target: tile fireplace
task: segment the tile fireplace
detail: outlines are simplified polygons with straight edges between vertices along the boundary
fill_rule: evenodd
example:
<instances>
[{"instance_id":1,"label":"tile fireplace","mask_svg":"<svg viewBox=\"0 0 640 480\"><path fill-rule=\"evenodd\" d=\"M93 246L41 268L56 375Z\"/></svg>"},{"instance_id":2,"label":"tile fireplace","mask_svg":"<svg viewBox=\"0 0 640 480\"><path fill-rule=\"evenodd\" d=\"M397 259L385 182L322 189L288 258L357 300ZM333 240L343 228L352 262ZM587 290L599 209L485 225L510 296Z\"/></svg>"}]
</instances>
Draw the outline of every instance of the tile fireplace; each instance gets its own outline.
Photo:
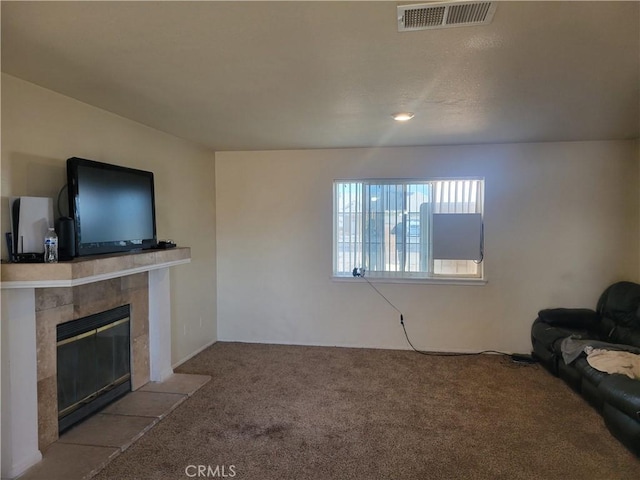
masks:
<instances>
[{"instance_id":1,"label":"tile fireplace","mask_svg":"<svg viewBox=\"0 0 640 480\"><path fill-rule=\"evenodd\" d=\"M3 479L15 478L42 458L41 452L58 439L60 412L61 429L68 428L65 418L72 422L86 400L92 400L94 394L77 385L78 379L66 378L58 385L59 368L81 350L86 353L89 345L102 344L93 355L108 358L117 350L121 355L119 359L111 358L112 371L108 375L102 368L101 373L80 373L87 378L98 376L113 377L108 385L94 385L98 392L119 389L135 391L150 381L163 381L171 375L171 340L170 267L190 262L190 249L176 248L171 250L83 258L57 264L2 264L2 454L1 473ZM107 322L117 324L109 328L99 320L109 310L116 310L118 319ZM85 326L67 336L78 320L86 317L95 323L92 328ZM80 342L74 353L68 340L75 337ZM129 373L125 372L125 363L129 363ZM125 348L125 331L129 334ZM123 393L119 390L114 395Z\"/></svg>"},{"instance_id":2,"label":"tile fireplace","mask_svg":"<svg viewBox=\"0 0 640 480\"><path fill-rule=\"evenodd\" d=\"M86 364L98 360L97 351L91 352L96 340L110 331L98 332L100 337L92 335L92 331L105 328L112 315L119 321L126 315L129 320L126 326L129 357L121 360L126 360L130 387L117 385L118 391L107 396L115 396L139 388L150 380L149 330L149 273L143 272L71 287L35 289L37 365L38 427L38 447L41 451L57 440L60 433L94 409L88 404L81 407L79 412L71 411L72 405L71 396L82 402L96 400L91 396L98 390L109 387L104 384L92 391L87 384L80 387L79 383L94 381L100 373L89 371L94 366ZM61 386L61 366L68 362L77 362L70 373L83 375L87 378L65 378L65 385ZM69 341L72 337L79 337L79 342L74 349ZM115 331L122 332L124 327L121 323ZM74 354L85 355L84 359L74 358ZM102 349L100 356L104 357L110 354ZM82 373L76 367L88 368ZM105 405L95 404L96 409ZM109 400L106 396L101 402ZM73 391L77 387L81 391ZM69 414L70 418L63 419Z\"/></svg>"}]
</instances>

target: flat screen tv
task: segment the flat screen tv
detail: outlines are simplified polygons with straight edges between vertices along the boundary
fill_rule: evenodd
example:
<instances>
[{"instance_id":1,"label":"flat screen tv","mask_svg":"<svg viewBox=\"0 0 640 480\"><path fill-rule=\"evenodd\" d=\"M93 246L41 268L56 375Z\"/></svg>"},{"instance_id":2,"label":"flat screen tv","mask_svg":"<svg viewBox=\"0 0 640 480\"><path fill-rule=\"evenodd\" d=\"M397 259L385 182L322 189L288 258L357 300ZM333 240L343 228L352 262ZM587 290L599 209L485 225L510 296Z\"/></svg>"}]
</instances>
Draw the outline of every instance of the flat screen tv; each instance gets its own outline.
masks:
<instances>
[{"instance_id":1,"label":"flat screen tv","mask_svg":"<svg viewBox=\"0 0 640 480\"><path fill-rule=\"evenodd\" d=\"M153 172L144 171L80 158L75 157L67 159L67 175L69 194L69 211L75 223L75 234L76 254L80 256L148 249L157 246L156 231Z\"/></svg>"}]
</instances>

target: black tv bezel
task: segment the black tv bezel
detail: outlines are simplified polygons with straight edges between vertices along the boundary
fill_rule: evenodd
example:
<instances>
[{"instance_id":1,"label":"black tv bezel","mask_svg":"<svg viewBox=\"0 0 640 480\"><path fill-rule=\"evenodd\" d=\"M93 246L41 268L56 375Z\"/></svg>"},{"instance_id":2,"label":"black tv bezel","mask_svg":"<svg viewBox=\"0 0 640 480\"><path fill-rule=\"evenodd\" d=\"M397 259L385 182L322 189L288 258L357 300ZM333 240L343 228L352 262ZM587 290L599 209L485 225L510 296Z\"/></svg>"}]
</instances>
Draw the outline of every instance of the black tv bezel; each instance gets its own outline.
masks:
<instances>
[{"instance_id":1,"label":"black tv bezel","mask_svg":"<svg viewBox=\"0 0 640 480\"><path fill-rule=\"evenodd\" d=\"M153 172L142 170L76 157L67 158L67 177L69 208L69 216L73 219L75 230L74 240L76 248L76 255L80 256L137 251L151 249L157 246L155 195L154 176ZM80 193L78 187L78 167L87 167L102 170L118 171L131 175L142 176L150 180L153 222L153 238L142 239L142 243L134 242L134 238L103 242L91 242L81 243L81 220L78 213L78 203Z\"/></svg>"}]
</instances>

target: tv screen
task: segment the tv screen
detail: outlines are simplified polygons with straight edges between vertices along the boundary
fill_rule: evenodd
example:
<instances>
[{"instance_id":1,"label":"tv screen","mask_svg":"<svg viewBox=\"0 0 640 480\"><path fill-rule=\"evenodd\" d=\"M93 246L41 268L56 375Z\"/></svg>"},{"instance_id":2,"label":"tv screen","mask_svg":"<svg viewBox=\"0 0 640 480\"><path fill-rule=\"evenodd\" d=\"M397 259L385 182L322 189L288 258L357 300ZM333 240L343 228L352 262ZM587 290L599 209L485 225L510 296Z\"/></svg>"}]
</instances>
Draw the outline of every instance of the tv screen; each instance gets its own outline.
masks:
<instances>
[{"instance_id":1,"label":"tv screen","mask_svg":"<svg viewBox=\"0 0 640 480\"><path fill-rule=\"evenodd\" d=\"M74 157L67 160L67 170L69 194L69 211L75 222L76 250L78 256L96 254L131 251L151 248L156 245L155 207L154 198L154 180L152 172L140 170Z\"/></svg>"}]
</instances>

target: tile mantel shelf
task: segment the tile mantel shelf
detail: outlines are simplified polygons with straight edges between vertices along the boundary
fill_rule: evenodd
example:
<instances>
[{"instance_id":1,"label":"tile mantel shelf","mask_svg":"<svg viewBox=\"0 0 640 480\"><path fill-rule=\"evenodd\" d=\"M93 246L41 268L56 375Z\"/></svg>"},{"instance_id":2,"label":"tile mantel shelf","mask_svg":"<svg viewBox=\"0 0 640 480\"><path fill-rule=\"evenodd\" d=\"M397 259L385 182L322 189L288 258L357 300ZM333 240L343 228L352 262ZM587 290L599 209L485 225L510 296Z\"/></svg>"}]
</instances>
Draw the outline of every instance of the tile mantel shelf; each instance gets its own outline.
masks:
<instances>
[{"instance_id":1,"label":"tile mantel shelf","mask_svg":"<svg viewBox=\"0 0 640 480\"><path fill-rule=\"evenodd\" d=\"M71 287L174 266L191 262L190 247L180 247L165 250L153 250L141 252L94 256L78 258L71 261L51 264L4 263L1 267L1 289L36 288Z\"/></svg>"}]
</instances>

